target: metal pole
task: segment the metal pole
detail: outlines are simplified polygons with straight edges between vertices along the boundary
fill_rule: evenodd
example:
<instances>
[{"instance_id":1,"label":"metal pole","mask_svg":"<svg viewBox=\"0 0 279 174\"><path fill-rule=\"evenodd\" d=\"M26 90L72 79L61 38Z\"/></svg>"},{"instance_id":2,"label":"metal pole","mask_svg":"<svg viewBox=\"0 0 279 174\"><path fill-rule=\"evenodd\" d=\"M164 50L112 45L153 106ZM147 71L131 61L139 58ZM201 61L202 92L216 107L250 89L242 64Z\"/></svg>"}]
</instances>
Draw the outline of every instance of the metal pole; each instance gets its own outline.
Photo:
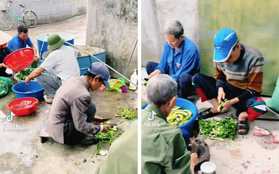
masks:
<instances>
[{"instance_id":1,"label":"metal pole","mask_svg":"<svg viewBox=\"0 0 279 174\"><path fill-rule=\"evenodd\" d=\"M138 86L132 82L127 78L116 70L105 63L96 57L87 52L82 49L81 49L70 43L66 41L66 43L79 50L87 54L98 61L102 63L104 63L105 67L106 66L113 71L122 77L126 80L134 85L138 88Z\"/></svg>"},{"instance_id":2,"label":"metal pole","mask_svg":"<svg viewBox=\"0 0 279 174\"><path fill-rule=\"evenodd\" d=\"M127 71L131 61L133 55L138 42L138 39L135 40L137 41L135 41L133 49L128 61L127 64L124 74L125 77L127 72Z\"/></svg>"}]
</instances>

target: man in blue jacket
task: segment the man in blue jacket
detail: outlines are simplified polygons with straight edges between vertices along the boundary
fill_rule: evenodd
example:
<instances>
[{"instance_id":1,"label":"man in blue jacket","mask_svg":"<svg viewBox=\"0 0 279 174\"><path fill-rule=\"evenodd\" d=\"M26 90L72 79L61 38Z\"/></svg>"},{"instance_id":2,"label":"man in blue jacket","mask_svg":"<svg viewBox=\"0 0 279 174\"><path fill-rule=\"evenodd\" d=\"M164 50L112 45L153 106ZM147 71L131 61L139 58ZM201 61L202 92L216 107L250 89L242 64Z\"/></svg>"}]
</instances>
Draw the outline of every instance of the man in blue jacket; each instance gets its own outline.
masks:
<instances>
[{"instance_id":1,"label":"man in blue jacket","mask_svg":"<svg viewBox=\"0 0 279 174\"><path fill-rule=\"evenodd\" d=\"M182 25L178 20L174 20L169 22L164 33L166 40L164 47L163 53L159 64L155 62L147 62L146 69L148 76L145 80L148 80L154 76L158 74L167 74L176 80L178 85L178 97L183 98L187 98L191 93L191 92L195 90L191 83L193 75L200 72L200 58L199 53L194 43L186 37L184 35L184 30Z\"/></svg>"}]
</instances>

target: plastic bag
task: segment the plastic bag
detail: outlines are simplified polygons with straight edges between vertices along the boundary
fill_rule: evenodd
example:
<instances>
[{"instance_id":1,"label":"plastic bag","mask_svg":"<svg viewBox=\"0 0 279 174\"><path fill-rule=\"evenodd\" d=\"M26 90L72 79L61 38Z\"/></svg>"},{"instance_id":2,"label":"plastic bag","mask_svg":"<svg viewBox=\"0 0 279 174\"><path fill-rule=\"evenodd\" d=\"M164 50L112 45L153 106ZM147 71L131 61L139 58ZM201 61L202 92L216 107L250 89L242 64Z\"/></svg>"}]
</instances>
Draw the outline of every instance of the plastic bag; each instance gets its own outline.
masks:
<instances>
[{"instance_id":1,"label":"plastic bag","mask_svg":"<svg viewBox=\"0 0 279 174\"><path fill-rule=\"evenodd\" d=\"M12 84L12 80L8 78L4 77L0 77L0 97L5 96L7 93L8 95L9 89L9 88Z\"/></svg>"},{"instance_id":2,"label":"plastic bag","mask_svg":"<svg viewBox=\"0 0 279 174\"><path fill-rule=\"evenodd\" d=\"M278 77L275 89L271 98L272 99L266 102L267 106L276 112L279 113L279 103L278 105L279 101L279 77Z\"/></svg>"},{"instance_id":3,"label":"plastic bag","mask_svg":"<svg viewBox=\"0 0 279 174\"><path fill-rule=\"evenodd\" d=\"M109 85L110 85L111 89L105 89L108 91L113 91L115 90L119 92L123 92L122 91L121 87L123 86L127 86L125 85L125 81L121 78L119 79L112 79L108 81Z\"/></svg>"}]
</instances>

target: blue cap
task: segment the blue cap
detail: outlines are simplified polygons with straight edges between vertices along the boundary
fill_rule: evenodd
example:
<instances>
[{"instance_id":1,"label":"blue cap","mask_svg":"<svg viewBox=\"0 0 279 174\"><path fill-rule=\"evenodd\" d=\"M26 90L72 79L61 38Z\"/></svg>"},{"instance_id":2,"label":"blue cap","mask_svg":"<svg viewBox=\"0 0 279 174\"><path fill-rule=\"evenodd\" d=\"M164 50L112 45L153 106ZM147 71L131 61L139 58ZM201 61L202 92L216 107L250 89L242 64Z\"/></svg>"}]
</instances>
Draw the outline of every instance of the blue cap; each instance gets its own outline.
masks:
<instances>
[{"instance_id":1,"label":"blue cap","mask_svg":"<svg viewBox=\"0 0 279 174\"><path fill-rule=\"evenodd\" d=\"M104 80L104 84L106 87L106 88L110 89L110 85L109 85L108 81L110 77L108 68L103 64L105 63L98 62L94 62L96 63L92 63L90 67L88 68L88 72L89 72L94 75L99 76Z\"/></svg>"},{"instance_id":2,"label":"blue cap","mask_svg":"<svg viewBox=\"0 0 279 174\"><path fill-rule=\"evenodd\" d=\"M233 48L237 43L238 42L238 38L236 32L228 28L224 28L224 29L218 31L214 38L214 54L213 61L216 62L222 62L226 61L229 57Z\"/></svg>"}]
</instances>

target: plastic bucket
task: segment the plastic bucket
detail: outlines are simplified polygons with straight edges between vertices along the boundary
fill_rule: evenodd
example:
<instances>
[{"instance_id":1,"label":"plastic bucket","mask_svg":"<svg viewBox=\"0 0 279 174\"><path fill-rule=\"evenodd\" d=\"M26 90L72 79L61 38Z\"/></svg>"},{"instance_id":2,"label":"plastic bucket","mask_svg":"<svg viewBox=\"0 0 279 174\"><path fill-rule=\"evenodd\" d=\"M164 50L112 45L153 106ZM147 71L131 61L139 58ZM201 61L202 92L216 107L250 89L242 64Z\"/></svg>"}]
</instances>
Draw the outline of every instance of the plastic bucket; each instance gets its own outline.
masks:
<instances>
[{"instance_id":1,"label":"plastic bucket","mask_svg":"<svg viewBox=\"0 0 279 174\"><path fill-rule=\"evenodd\" d=\"M181 109L185 109L190 110L192 114L192 118L186 123L178 127L181 128L185 129L190 133L192 130L193 124L196 119L198 115L198 110L195 104L192 102L186 99L178 98L177 98L176 102L176 106L181 107ZM147 102L145 105L143 105L141 109L145 109L148 104Z\"/></svg>"},{"instance_id":2,"label":"plastic bucket","mask_svg":"<svg viewBox=\"0 0 279 174\"><path fill-rule=\"evenodd\" d=\"M87 72L88 68L91 64L90 63L99 62L99 61L88 55L80 51L82 55L83 56L81 56L77 58L80 69L80 74L81 76L85 74ZM98 47L91 47L87 45L77 45L75 46L81 49L82 49L87 52L101 60L102 62L106 62L106 50L103 49ZM90 61L91 59L91 62Z\"/></svg>"},{"instance_id":3,"label":"plastic bucket","mask_svg":"<svg viewBox=\"0 0 279 174\"><path fill-rule=\"evenodd\" d=\"M27 84L24 82L19 83L15 84L12 88L12 90L15 94L17 98L32 97L39 99L43 98L44 89L43 88L37 81L30 81L29 85L25 85Z\"/></svg>"},{"instance_id":4,"label":"plastic bucket","mask_svg":"<svg viewBox=\"0 0 279 174\"><path fill-rule=\"evenodd\" d=\"M47 40L49 36L49 35L53 34L57 34L63 39L67 42L72 43L70 44L74 44L74 35L66 33L60 32L56 33L49 33L41 34L37 36L37 42L38 48L40 59L43 59L42 56L45 51L47 51L47 47L48 45ZM65 43L64 45L69 45Z\"/></svg>"}]
</instances>

